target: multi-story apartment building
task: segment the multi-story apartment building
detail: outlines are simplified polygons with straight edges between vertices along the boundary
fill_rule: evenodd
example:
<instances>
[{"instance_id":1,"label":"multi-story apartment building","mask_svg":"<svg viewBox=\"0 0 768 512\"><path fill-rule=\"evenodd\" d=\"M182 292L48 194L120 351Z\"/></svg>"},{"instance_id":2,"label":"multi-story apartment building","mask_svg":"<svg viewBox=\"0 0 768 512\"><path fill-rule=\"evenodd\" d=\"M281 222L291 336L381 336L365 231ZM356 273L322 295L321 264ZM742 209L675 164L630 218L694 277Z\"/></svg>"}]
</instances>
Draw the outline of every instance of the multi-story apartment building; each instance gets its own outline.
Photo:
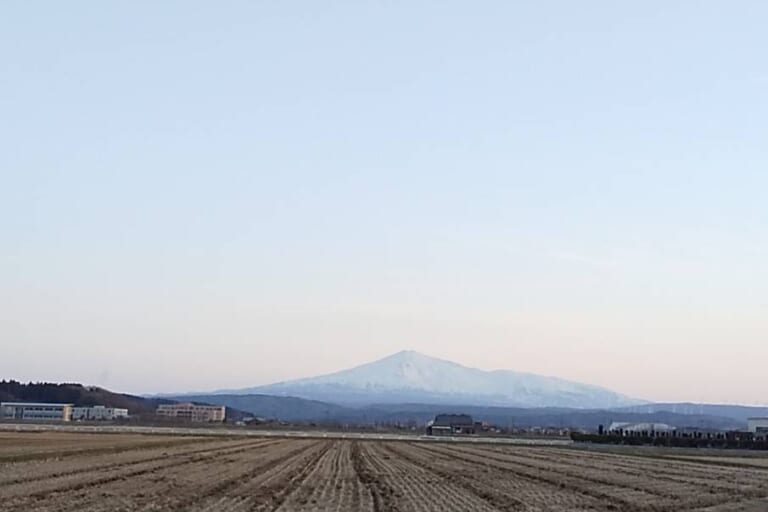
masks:
<instances>
[{"instance_id":1,"label":"multi-story apartment building","mask_svg":"<svg viewBox=\"0 0 768 512\"><path fill-rule=\"evenodd\" d=\"M198 405L191 403L180 403L176 404L167 404L158 406L156 413L158 416L162 417L194 422L223 422L225 419L225 406Z\"/></svg>"}]
</instances>

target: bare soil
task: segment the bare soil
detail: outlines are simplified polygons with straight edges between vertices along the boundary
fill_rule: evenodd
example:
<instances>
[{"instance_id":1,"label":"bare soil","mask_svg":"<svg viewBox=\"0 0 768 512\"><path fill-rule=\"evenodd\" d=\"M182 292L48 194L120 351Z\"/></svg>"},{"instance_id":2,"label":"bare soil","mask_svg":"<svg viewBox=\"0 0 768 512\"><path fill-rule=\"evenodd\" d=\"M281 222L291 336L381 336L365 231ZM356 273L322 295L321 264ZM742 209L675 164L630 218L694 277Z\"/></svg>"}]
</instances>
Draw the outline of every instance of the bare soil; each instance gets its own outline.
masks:
<instances>
[{"instance_id":1,"label":"bare soil","mask_svg":"<svg viewBox=\"0 0 768 512\"><path fill-rule=\"evenodd\" d=\"M723 451L723 456L654 452L641 454L604 452L536 446L475 445L417 442L268 438L206 438L120 434L46 433L0 433L0 511L175 511L384 512L472 511L477 512L507 511L748 512L768 511L768 457L737 457Z\"/></svg>"}]
</instances>

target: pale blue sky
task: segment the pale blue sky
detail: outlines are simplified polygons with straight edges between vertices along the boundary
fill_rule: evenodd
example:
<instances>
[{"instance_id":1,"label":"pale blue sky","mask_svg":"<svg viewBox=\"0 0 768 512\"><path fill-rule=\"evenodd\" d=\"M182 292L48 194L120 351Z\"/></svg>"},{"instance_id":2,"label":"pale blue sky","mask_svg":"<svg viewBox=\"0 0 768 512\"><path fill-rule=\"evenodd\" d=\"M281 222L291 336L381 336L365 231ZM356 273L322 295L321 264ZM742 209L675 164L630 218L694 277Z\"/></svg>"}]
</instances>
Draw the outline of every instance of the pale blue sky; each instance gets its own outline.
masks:
<instances>
[{"instance_id":1,"label":"pale blue sky","mask_svg":"<svg viewBox=\"0 0 768 512\"><path fill-rule=\"evenodd\" d=\"M83 381L133 393L241 387L334 370L408 348L481 368L507 368L577 379L647 399L767 403L768 314L768 3L762 1L524 2L367 2L51 2L5 1L0 13L0 378Z\"/></svg>"}]
</instances>

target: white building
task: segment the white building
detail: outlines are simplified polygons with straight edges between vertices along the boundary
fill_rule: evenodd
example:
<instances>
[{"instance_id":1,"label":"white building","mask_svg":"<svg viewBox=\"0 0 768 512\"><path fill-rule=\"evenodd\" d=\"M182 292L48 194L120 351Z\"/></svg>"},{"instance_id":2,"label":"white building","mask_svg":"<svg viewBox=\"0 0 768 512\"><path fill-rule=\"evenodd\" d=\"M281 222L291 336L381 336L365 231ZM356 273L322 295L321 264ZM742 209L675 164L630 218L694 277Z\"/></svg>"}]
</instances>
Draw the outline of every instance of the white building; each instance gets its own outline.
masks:
<instances>
[{"instance_id":1,"label":"white building","mask_svg":"<svg viewBox=\"0 0 768 512\"><path fill-rule=\"evenodd\" d=\"M70 421L72 413L72 404L50 403L16 402L2 402L0 405L0 419L13 420L36 421Z\"/></svg>"},{"instance_id":2,"label":"white building","mask_svg":"<svg viewBox=\"0 0 768 512\"><path fill-rule=\"evenodd\" d=\"M72 420L89 421L112 421L118 419L123 419L128 418L128 410L123 408L112 408L99 405L91 407L74 407L72 410Z\"/></svg>"},{"instance_id":3,"label":"white building","mask_svg":"<svg viewBox=\"0 0 768 512\"><path fill-rule=\"evenodd\" d=\"M768 418L748 418L748 430L753 433L764 433L768 434Z\"/></svg>"},{"instance_id":4,"label":"white building","mask_svg":"<svg viewBox=\"0 0 768 512\"><path fill-rule=\"evenodd\" d=\"M661 423L640 423L618 422L613 422L607 431L615 433L622 431L625 433L639 433L643 432L668 433L675 431L676 428L667 424Z\"/></svg>"}]
</instances>

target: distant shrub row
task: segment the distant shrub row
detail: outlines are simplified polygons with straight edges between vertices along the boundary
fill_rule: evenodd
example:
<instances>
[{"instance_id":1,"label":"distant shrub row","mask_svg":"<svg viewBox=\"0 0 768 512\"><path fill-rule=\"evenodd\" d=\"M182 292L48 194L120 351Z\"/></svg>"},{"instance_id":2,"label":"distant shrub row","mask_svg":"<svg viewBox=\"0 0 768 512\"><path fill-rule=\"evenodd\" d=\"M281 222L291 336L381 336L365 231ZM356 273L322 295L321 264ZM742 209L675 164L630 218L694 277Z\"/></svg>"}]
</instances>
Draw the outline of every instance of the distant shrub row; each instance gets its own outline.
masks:
<instances>
[{"instance_id":1,"label":"distant shrub row","mask_svg":"<svg viewBox=\"0 0 768 512\"><path fill-rule=\"evenodd\" d=\"M653 437L649 435L627 436L615 434L590 434L574 432L571 436L572 441L600 444L606 444L640 446L644 445L653 446L696 448L713 448L759 450L768 450L768 440L762 439L720 438L674 437L670 436L662 437Z\"/></svg>"}]
</instances>

